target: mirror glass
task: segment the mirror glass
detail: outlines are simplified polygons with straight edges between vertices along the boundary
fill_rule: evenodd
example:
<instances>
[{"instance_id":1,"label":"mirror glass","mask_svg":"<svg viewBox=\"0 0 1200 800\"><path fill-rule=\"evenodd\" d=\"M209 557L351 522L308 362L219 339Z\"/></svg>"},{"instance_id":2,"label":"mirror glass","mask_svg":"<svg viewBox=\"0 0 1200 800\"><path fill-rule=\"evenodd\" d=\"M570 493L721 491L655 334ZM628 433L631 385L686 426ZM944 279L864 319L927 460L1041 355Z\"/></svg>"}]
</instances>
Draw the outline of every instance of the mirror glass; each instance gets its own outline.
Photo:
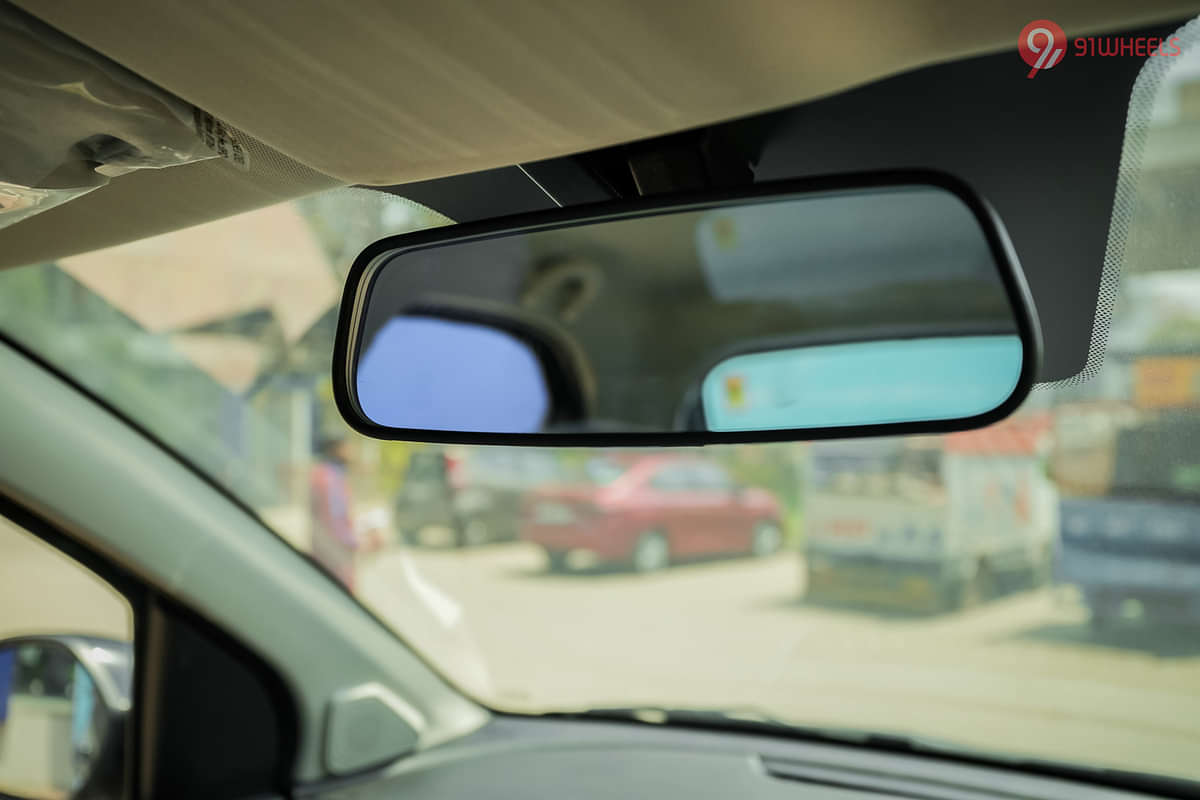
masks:
<instances>
[{"instance_id":1,"label":"mirror glass","mask_svg":"<svg viewBox=\"0 0 1200 800\"><path fill-rule=\"evenodd\" d=\"M27 641L14 643L0 643L0 794L48 800L73 797L88 778L107 729L108 710L91 673L68 648L56 642Z\"/></svg>"},{"instance_id":2,"label":"mirror glass","mask_svg":"<svg viewBox=\"0 0 1200 800\"><path fill-rule=\"evenodd\" d=\"M358 374L359 397L368 416L384 425L444 430L479 430L514 433L539 429L549 410L550 396L537 354L522 339L495 327L461 320L412 315L394 317L385 323L361 358ZM465 365L462 369L447 369L448 365ZM488 403L479 402L480 396L488 396Z\"/></svg>"},{"instance_id":3,"label":"mirror glass","mask_svg":"<svg viewBox=\"0 0 1200 800\"><path fill-rule=\"evenodd\" d=\"M368 280L353 352L352 386L365 419L390 428L475 433L594 433L741 432L964 419L997 409L1016 392L1026 351L999 264L978 217L956 193L931 185L903 185L750 199L450 240L395 251L376 261Z\"/></svg>"}]
</instances>

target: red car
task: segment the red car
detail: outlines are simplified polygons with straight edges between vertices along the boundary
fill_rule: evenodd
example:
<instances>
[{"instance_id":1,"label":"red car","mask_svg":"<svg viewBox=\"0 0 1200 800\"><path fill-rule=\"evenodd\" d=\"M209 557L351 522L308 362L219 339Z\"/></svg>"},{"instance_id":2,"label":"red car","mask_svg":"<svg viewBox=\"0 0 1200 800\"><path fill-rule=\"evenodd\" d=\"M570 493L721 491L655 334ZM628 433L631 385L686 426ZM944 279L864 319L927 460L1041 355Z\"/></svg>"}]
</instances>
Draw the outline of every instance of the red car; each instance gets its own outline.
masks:
<instances>
[{"instance_id":1,"label":"red car","mask_svg":"<svg viewBox=\"0 0 1200 800\"><path fill-rule=\"evenodd\" d=\"M776 552L782 544L781 512L779 502L766 490L739 486L720 465L696 457L651 456L623 463L615 459L596 460L588 465L589 484L538 489L526 496L521 537L545 549L551 570L564 570L580 561L591 563L623 563L642 573L661 569L673 561L723 554L751 554L762 557Z\"/></svg>"}]
</instances>

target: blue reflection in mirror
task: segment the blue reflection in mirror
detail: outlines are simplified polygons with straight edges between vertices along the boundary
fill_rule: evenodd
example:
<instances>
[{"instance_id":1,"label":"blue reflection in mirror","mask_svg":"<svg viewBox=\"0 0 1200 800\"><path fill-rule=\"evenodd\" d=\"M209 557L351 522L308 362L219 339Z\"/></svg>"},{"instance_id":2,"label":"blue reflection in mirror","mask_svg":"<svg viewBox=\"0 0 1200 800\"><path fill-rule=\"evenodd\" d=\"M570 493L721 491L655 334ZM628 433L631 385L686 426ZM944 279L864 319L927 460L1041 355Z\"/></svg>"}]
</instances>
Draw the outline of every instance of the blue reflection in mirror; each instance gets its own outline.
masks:
<instances>
[{"instance_id":1,"label":"blue reflection in mirror","mask_svg":"<svg viewBox=\"0 0 1200 800\"><path fill-rule=\"evenodd\" d=\"M391 319L381 328L359 362L356 383L359 405L373 423L390 427L451 431L530 433L539 432L550 408L550 394L538 357L525 342L504 331L471 322L420 316L402 316Z\"/></svg>"},{"instance_id":2,"label":"blue reflection in mirror","mask_svg":"<svg viewBox=\"0 0 1200 800\"><path fill-rule=\"evenodd\" d=\"M1017 335L987 335L904 339L789 348L734 356L719 363L704 377L700 394L708 428L713 431L834 427L964 418L983 414L1001 405L1015 390L1023 363L1023 345Z\"/></svg>"}]
</instances>

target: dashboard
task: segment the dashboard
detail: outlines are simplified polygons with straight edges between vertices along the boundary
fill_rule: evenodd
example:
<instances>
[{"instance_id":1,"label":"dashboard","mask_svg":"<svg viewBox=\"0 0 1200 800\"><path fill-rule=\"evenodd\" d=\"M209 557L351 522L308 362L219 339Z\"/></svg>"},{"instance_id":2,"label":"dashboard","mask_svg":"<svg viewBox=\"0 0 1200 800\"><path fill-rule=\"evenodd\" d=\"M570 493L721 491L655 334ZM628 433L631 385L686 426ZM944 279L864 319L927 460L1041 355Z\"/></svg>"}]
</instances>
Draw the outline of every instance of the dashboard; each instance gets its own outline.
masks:
<instances>
[{"instance_id":1,"label":"dashboard","mask_svg":"<svg viewBox=\"0 0 1200 800\"><path fill-rule=\"evenodd\" d=\"M587 800L641 797L866 800L896 799L913 800L983 800L991 798L1046 800L1130 800L1149 796L1140 793L1081 784L1073 781L922 756L897 755L858 747L799 742L791 739L645 724L496 715L483 729L466 738L403 760L381 772L297 791L296 797L338 800L488 798L492 800L528 800L532 798Z\"/></svg>"}]
</instances>

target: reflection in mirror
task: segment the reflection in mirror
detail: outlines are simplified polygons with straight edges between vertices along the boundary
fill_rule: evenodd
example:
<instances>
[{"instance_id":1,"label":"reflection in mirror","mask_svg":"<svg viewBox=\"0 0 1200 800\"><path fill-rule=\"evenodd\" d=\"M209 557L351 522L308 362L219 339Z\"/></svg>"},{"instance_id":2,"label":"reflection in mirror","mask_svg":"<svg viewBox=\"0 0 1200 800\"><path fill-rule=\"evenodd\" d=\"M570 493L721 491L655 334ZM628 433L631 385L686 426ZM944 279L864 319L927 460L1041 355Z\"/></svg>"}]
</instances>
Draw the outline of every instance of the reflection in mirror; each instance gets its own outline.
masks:
<instances>
[{"instance_id":1,"label":"reflection in mirror","mask_svg":"<svg viewBox=\"0 0 1200 800\"><path fill-rule=\"evenodd\" d=\"M353 388L367 420L386 427L484 433L679 432L774 430L960 419L984 414L1002 405L1017 391L1027 348L997 255L978 217L958 195L936 186L905 185L752 199L460 240L401 251L376 263L363 310Z\"/></svg>"},{"instance_id":2,"label":"reflection in mirror","mask_svg":"<svg viewBox=\"0 0 1200 800\"><path fill-rule=\"evenodd\" d=\"M40 800L93 796L99 773L115 772L119 778L121 735L119 720L127 708L132 671L132 649L128 643L85 637L49 637L0 641L0 794ZM111 769L97 769L103 762Z\"/></svg>"},{"instance_id":3,"label":"reflection in mirror","mask_svg":"<svg viewBox=\"0 0 1200 800\"><path fill-rule=\"evenodd\" d=\"M481 430L514 433L538 432L549 408L549 395L541 364L531 348L512 334L480 324L421 316L397 316L388 321L374 338L359 364L358 381L364 412L382 424L444 431Z\"/></svg>"},{"instance_id":4,"label":"reflection in mirror","mask_svg":"<svg viewBox=\"0 0 1200 800\"><path fill-rule=\"evenodd\" d=\"M736 356L721 362L703 379L702 404L709 428L722 431L791 428L797 418L820 427L880 424L919 419L934 420L961 418L982 414L994 407L997 399L1012 393L1020 373L1022 346L1017 335L995 335L872 341L767 351ZM880 394L880 385L887 386L886 394Z\"/></svg>"}]
</instances>

